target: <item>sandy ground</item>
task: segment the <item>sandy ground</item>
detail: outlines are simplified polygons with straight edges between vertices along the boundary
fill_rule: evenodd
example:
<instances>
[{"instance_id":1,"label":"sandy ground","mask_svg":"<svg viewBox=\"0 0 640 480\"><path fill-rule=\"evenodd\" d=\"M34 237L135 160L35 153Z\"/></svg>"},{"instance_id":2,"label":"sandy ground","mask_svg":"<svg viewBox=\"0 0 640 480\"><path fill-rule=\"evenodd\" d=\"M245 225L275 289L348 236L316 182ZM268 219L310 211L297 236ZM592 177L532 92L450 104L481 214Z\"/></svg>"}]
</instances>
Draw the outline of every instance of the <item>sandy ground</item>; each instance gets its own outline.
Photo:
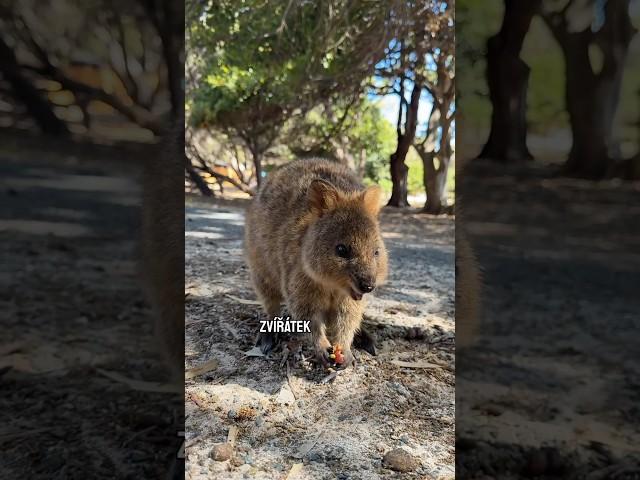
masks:
<instances>
[{"instance_id":1,"label":"sandy ground","mask_svg":"<svg viewBox=\"0 0 640 480\"><path fill-rule=\"evenodd\" d=\"M186 381L186 414L187 478L247 478L264 479L307 478L311 479L454 478L454 231L452 218L437 218L403 212L383 211L381 220L385 241L390 254L390 277L386 285L376 291L367 308L364 322L377 338L378 356L358 351L358 368L341 372L333 382L320 383L327 374L307 361L311 354L309 343L291 338L289 354L279 351L270 358L247 357L242 353L251 349L257 333L261 307L229 298L255 299L241 252L245 202L203 201L188 196L186 215L186 369L213 362L218 368ZM398 447L419 459L419 465L402 474L384 467L383 455ZM232 459L218 462L212 458L213 445L223 442L234 427L239 429ZM391 361L430 362L430 369L402 368ZM292 468L300 473L287 477Z\"/></svg>"},{"instance_id":2,"label":"sandy ground","mask_svg":"<svg viewBox=\"0 0 640 480\"><path fill-rule=\"evenodd\" d=\"M105 372L143 381L162 381L167 379L151 340L151 318L138 281L135 243L140 216L139 157L107 149L81 148L34 137L19 142L17 136L2 137L0 156L0 313L2 320L0 354L0 478L162 478L181 446L182 395L141 391L106 376Z\"/></svg>"},{"instance_id":3,"label":"sandy ground","mask_svg":"<svg viewBox=\"0 0 640 480\"><path fill-rule=\"evenodd\" d=\"M475 346L457 356L457 458L459 478L589 478L637 478L640 473L640 350L637 345L640 332L640 222L640 184L613 180L597 182L557 177L554 165L531 164L509 167L474 161L458 178L464 212L463 220L484 272L483 320Z\"/></svg>"}]
</instances>

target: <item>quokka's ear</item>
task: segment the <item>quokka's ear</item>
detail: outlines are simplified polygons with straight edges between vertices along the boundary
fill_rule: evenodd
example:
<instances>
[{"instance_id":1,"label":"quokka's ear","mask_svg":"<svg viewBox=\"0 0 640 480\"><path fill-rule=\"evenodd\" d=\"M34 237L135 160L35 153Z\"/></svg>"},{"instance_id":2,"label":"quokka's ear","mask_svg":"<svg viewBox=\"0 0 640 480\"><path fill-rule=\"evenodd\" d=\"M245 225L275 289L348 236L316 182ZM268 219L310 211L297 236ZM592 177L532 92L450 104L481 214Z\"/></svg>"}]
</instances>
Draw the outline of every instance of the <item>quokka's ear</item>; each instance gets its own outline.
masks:
<instances>
[{"instance_id":1,"label":"quokka's ear","mask_svg":"<svg viewBox=\"0 0 640 480\"><path fill-rule=\"evenodd\" d=\"M323 180L316 179L312 181L308 188L307 195L310 209L321 216L323 214L335 208L341 199L341 195L332 184Z\"/></svg>"},{"instance_id":2,"label":"quokka's ear","mask_svg":"<svg viewBox=\"0 0 640 480\"><path fill-rule=\"evenodd\" d=\"M361 199L363 204L366 211L372 215L377 216L381 209L381 198L382 192L381 188L377 185L372 185L365 190L361 195Z\"/></svg>"}]
</instances>

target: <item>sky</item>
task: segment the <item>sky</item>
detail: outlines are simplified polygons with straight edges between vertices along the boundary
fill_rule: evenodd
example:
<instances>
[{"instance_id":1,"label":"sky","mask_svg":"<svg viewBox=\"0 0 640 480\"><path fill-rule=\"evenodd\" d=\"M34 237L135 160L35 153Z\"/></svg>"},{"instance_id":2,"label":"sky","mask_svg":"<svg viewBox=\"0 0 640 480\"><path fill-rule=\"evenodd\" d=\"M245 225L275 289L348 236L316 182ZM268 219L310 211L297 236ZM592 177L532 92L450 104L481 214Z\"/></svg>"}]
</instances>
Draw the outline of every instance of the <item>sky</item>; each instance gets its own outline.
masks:
<instances>
[{"instance_id":1,"label":"sky","mask_svg":"<svg viewBox=\"0 0 640 480\"><path fill-rule=\"evenodd\" d=\"M378 101L378 106L384 118L385 118L395 127L397 120L400 100L398 94L389 94L391 95L380 96L376 96L374 101ZM419 132L424 131L432 105L431 98L427 95L423 95L419 105L418 116ZM406 95L407 100L409 100L409 95Z\"/></svg>"}]
</instances>

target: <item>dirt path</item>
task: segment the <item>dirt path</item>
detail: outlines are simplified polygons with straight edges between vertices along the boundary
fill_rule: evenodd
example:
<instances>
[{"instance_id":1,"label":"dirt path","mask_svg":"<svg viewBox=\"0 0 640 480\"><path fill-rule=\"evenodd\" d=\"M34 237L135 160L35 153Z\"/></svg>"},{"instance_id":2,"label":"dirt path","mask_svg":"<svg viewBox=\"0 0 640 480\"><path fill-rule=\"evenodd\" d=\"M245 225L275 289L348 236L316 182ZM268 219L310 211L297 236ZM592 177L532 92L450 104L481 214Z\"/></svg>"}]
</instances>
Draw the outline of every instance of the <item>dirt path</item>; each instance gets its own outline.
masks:
<instances>
[{"instance_id":1,"label":"dirt path","mask_svg":"<svg viewBox=\"0 0 640 480\"><path fill-rule=\"evenodd\" d=\"M186 217L186 359L187 369L214 359L219 362L217 369L186 382L187 479L206 478L216 474L230 478L284 479L295 463L303 464L298 478L327 479L428 478L454 478L454 236L453 219L384 211L381 222L391 262L390 275L387 285L379 289L366 310L366 322L377 338L378 356L358 352L358 369L341 372L333 383L321 384L324 373L293 353L285 360L281 352L269 359L243 356L253 346L258 326L259 306L240 303L226 295L247 299L255 298L242 257L243 205L236 202L219 203L188 199ZM422 465L403 475L382 466L383 454L399 446L419 458ZM211 459L212 445L225 441L231 427L239 428L234 458L225 462ZM390 361L427 362L438 365L428 369L401 368ZM312 356L306 342L301 349L305 358Z\"/></svg>"},{"instance_id":2,"label":"dirt path","mask_svg":"<svg viewBox=\"0 0 640 480\"><path fill-rule=\"evenodd\" d=\"M457 398L460 478L528 478L542 474L546 478L636 478L640 469L640 358L637 339L640 332L638 287L640 283L640 184L613 181L594 182L556 177L553 167L533 163L512 168L474 161L472 169L459 177L461 191L465 192L465 221L484 273L484 317L476 345L458 356ZM630 457L634 477L615 476Z\"/></svg>"},{"instance_id":3,"label":"dirt path","mask_svg":"<svg viewBox=\"0 0 640 480\"><path fill-rule=\"evenodd\" d=\"M143 298L137 275L135 237L139 222L141 192L137 180L139 174L135 156L126 157L119 151L96 154L95 149L46 143L38 138L28 139L28 144L12 144L17 138L3 139L0 151L0 314L3 323L0 345L0 478L160 478L170 465L180 446L182 395L137 391L100 373L106 371L141 380L163 381L167 377L152 344L150 313ZM122 158L123 162L111 162L110 158Z\"/></svg>"}]
</instances>

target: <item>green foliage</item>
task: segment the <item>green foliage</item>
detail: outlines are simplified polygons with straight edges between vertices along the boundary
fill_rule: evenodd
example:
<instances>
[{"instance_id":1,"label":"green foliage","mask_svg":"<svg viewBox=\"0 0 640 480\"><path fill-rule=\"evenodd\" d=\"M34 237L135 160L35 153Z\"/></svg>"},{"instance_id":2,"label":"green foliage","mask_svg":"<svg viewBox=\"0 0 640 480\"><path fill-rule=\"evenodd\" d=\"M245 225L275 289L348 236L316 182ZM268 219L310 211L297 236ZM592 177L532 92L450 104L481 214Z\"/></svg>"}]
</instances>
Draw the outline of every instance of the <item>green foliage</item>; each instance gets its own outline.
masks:
<instances>
[{"instance_id":1,"label":"green foliage","mask_svg":"<svg viewBox=\"0 0 640 480\"><path fill-rule=\"evenodd\" d=\"M213 2L201 2L192 0L187 3L187 50L192 58L187 62L198 67L198 81L188 105L192 125L221 124L239 129L251 128L252 132L283 122L287 117L297 112L304 112L336 91L354 92L365 77L364 69L368 68L368 58L374 54L369 41L375 29L384 23L387 13L383 6L372 3L356 3L340 0L324 2L291 2L287 0L262 1L254 0L221 0Z\"/></svg>"},{"instance_id":2,"label":"green foliage","mask_svg":"<svg viewBox=\"0 0 640 480\"><path fill-rule=\"evenodd\" d=\"M485 78L486 61L485 60L487 39L499 30L502 19L503 0L488 0L481 2L474 0L456 0L456 28L463 33L456 36L456 61L458 70L465 73L456 78L458 95L456 99L459 110L464 116L466 121L478 127L486 127L490 126L491 107L488 88Z\"/></svg>"},{"instance_id":3,"label":"green foliage","mask_svg":"<svg viewBox=\"0 0 640 480\"><path fill-rule=\"evenodd\" d=\"M367 161L364 180L366 185L376 184L380 185L383 190L388 193L392 191L392 184L390 175L389 156L382 158L377 158ZM405 164L409 167L408 178L408 193L412 195L424 194L423 171L422 161L416 152L410 148ZM395 145L390 148L389 154L393 152Z\"/></svg>"},{"instance_id":4,"label":"green foliage","mask_svg":"<svg viewBox=\"0 0 640 480\"><path fill-rule=\"evenodd\" d=\"M486 63L485 59L487 39L498 31L502 22L503 8L503 0L489 0L482 2L471 0L458 0L456 4L456 17L458 29L462 33L457 36L457 59L459 70L465 74L458 77L458 103L467 122L474 127L488 128L490 124L491 107L485 77ZM527 114L530 132L544 132L568 127L568 119L565 107L565 88L564 59L560 48L541 18L536 16L533 20L523 46L521 57L531 67L527 101L528 105ZM640 78L637 68L631 67L639 65L638 55L632 55L627 59L629 66L625 69L622 98L634 98L637 94ZM637 102L620 102L618 116L625 119L624 123L634 122L637 117Z\"/></svg>"},{"instance_id":5,"label":"green foliage","mask_svg":"<svg viewBox=\"0 0 640 480\"><path fill-rule=\"evenodd\" d=\"M423 164L421 159L415 150L411 148L407 156L406 164L409 168L408 177L408 191L409 195L423 194L425 190L423 179Z\"/></svg>"},{"instance_id":6,"label":"green foliage","mask_svg":"<svg viewBox=\"0 0 640 480\"><path fill-rule=\"evenodd\" d=\"M353 162L358 162L363 151L365 155L364 176L372 183L390 184L389 173L389 157L395 148L396 134L394 127L381 114L378 103L365 96L355 101L337 98L332 101L328 101L309 111L303 120L296 119L289 127L288 131L284 137L294 155L305 155L328 156L344 160L346 156Z\"/></svg>"}]
</instances>

